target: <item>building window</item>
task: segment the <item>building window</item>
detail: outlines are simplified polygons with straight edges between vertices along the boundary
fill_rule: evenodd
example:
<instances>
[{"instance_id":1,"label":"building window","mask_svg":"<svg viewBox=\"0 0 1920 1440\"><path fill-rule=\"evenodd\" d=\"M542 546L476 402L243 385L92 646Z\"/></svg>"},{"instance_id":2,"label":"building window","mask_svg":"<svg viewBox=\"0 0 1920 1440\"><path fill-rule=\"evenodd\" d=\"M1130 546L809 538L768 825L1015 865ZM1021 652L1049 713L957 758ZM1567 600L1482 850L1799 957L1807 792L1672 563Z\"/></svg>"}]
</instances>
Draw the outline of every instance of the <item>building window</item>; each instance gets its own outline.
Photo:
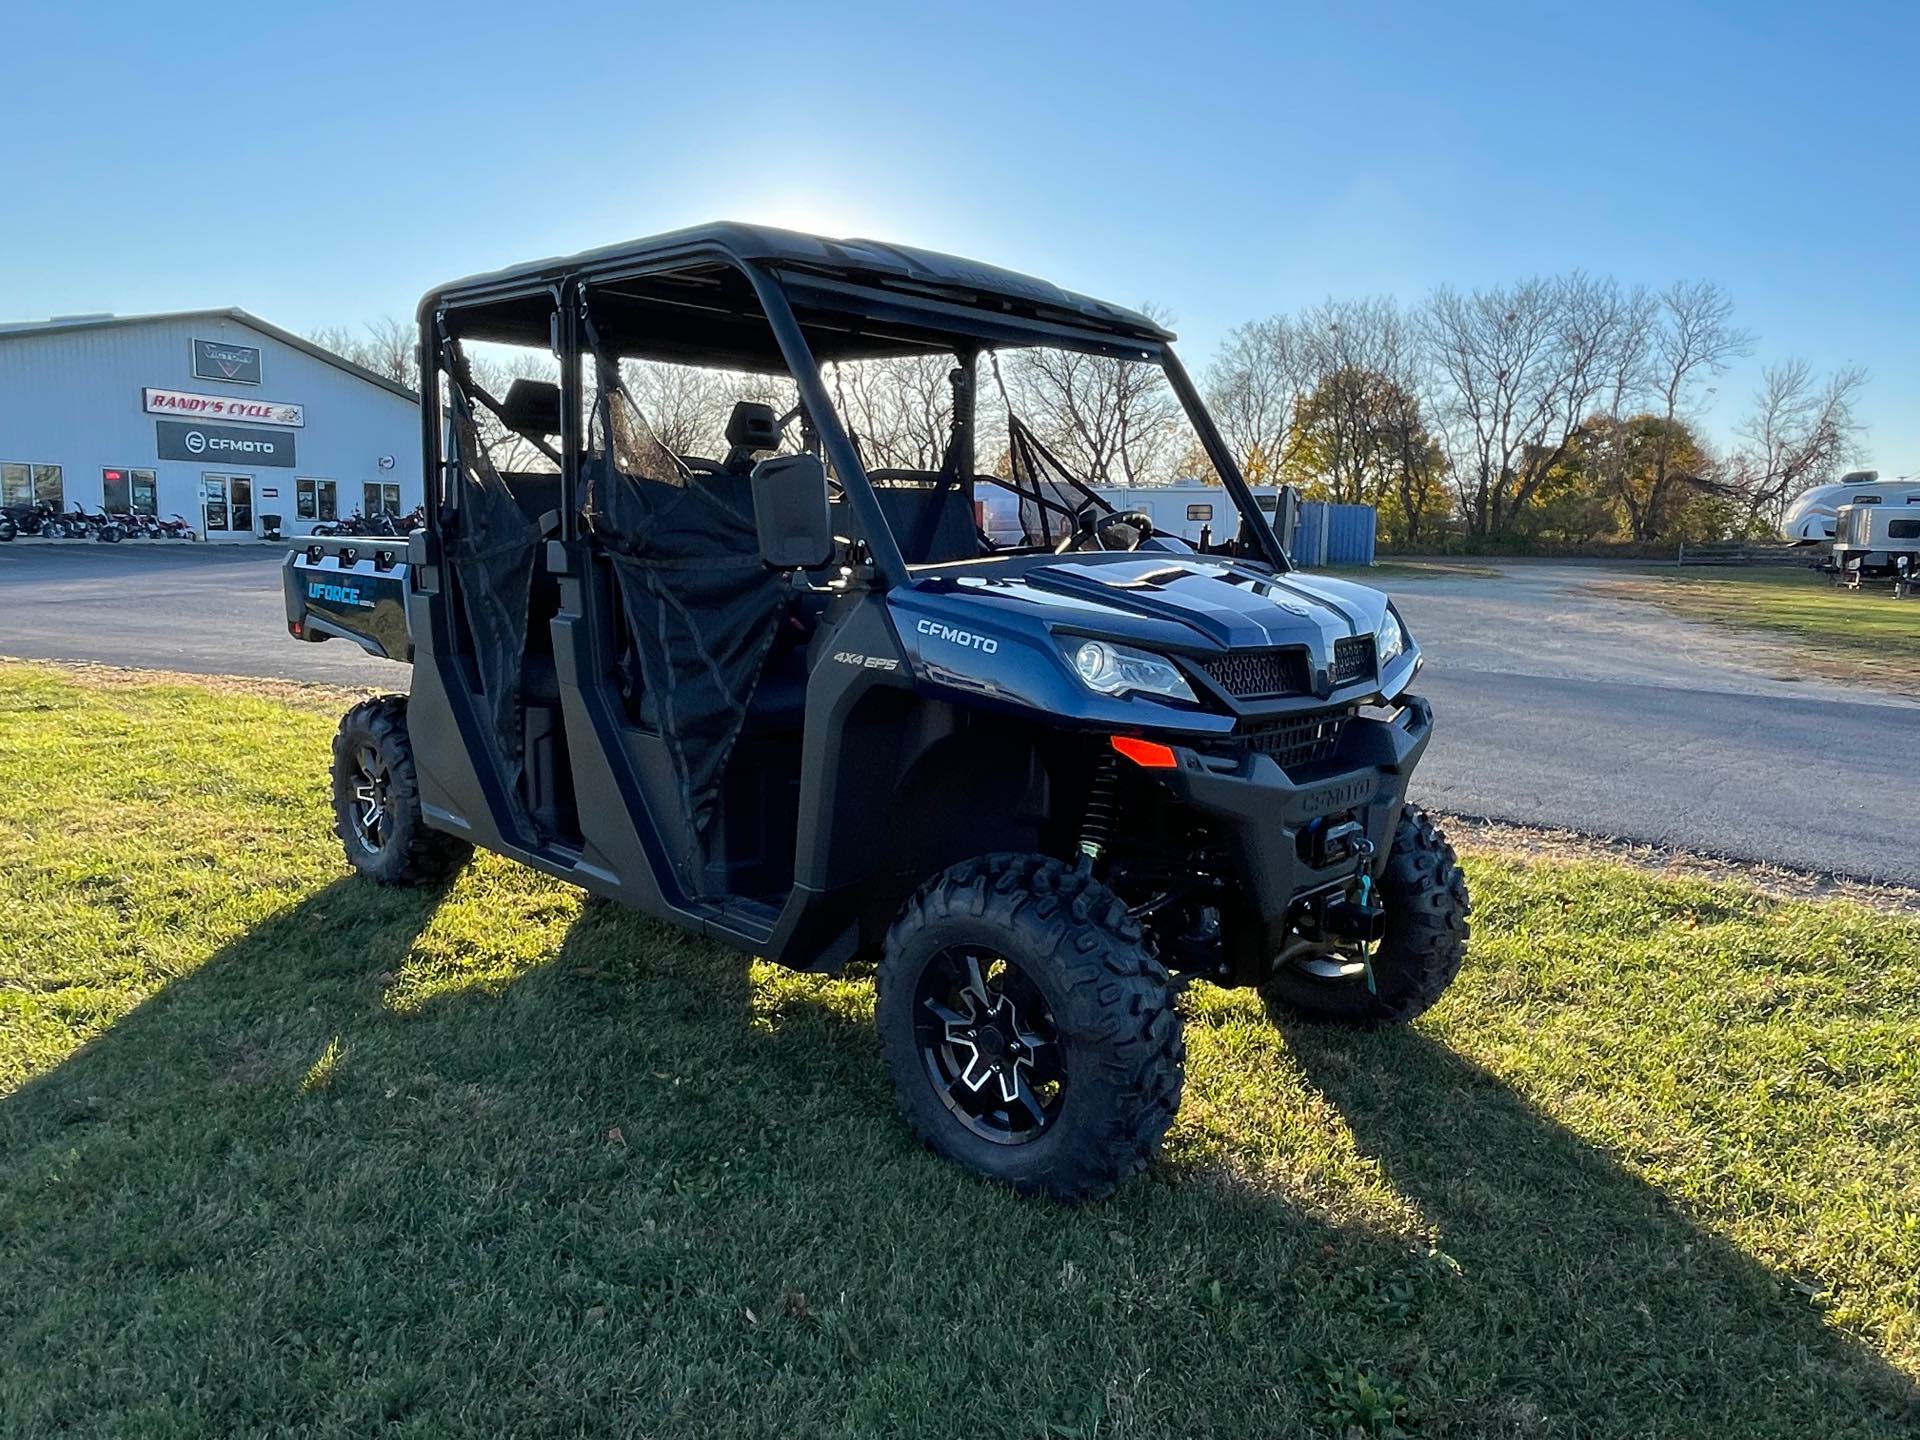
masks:
<instances>
[{"instance_id":1,"label":"building window","mask_svg":"<svg viewBox=\"0 0 1920 1440\"><path fill-rule=\"evenodd\" d=\"M1198 521L1210 521L1213 517L1213 506L1209 503L1202 503L1198 504L1190 504L1186 510L1186 518L1189 522Z\"/></svg>"},{"instance_id":2,"label":"building window","mask_svg":"<svg viewBox=\"0 0 1920 1440\"><path fill-rule=\"evenodd\" d=\"M151 515L157 514L155 471L148 469L107 468L102 470L103 507L108 513L120 514L129 513Z\"/></svg>"},{"instance_id":3,"label":"building window","mask_svg":"<svg viewBox=\"0 0 1920 1440\"><path fill-rule=\"evenodd\" d=\"M307 520L337 521L337 486L335 481L301 478L296 481L296 518Z\"/></svg>"},{"instance_id":4,"label":"building window","mask_svg":"<svg viewBox=\"0 0 1920 1440\"><path fill-rule=\"evenodd\" d=\"M402 513L400 506L400 486L396 483L363 482L363 515L369 518L379 515L398 516Z\"/></svg>"},{"instance_id":5,"label":"building window","mask_svg":"<svg viewBox=\"0 0 1920 1440\"><path fill-rule=\"evenodd\" d=\"M42 501L57 511L64 511L63 466L6 462L0 464L0 505L11 508L28 508Z\"/></svg>"}]
</instances>

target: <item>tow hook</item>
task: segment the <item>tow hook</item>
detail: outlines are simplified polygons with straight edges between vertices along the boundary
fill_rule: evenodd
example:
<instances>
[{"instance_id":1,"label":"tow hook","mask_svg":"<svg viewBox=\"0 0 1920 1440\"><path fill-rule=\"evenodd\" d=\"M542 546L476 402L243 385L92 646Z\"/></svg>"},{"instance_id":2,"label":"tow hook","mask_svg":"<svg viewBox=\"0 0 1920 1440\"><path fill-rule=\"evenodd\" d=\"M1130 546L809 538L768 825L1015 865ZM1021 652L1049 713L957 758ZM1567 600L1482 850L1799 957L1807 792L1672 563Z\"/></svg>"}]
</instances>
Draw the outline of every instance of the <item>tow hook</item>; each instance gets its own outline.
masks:
<instances>
[{"instance_id":1,"label":"tow hook","mask_svg":"<svg viewBox=\"0 0 1920 1440\"><path fill-rule=\"evenodd\" d=\"M1326 932L1357 942L1369 993L1377 993L1371 958L1373 948L1384 935L1385 909L1374 902L1373 879L1369 862L1376 848L1370 839L1361 838L1352 847L1363 861L1354 893L1327 903L1322 914L1322 923Z\"/></svg>"}]
</instances>

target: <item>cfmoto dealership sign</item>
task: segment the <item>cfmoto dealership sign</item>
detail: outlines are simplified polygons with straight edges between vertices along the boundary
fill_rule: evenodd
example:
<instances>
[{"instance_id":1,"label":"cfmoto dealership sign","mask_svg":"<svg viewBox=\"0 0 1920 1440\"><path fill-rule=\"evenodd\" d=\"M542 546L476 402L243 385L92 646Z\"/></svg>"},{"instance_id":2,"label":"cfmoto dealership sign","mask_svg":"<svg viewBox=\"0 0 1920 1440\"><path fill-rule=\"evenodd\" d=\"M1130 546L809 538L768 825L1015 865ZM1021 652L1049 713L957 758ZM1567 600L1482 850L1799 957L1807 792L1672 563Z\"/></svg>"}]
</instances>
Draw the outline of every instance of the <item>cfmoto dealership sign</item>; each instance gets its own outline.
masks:
<instances>
[{"instance_id":1,"label":"cfmoto dealership sign","mask_svg":"<svg viewBox=\"0 0 1920 1440\"><path fill-rule=\"evenodd\" d=\"M274 467L289 468L295 465L295 435L290 431L231 426L205 425L163 420L155 422L158 458L165 460L202 461L240 467Z\"/></svg>"}]
</instances>

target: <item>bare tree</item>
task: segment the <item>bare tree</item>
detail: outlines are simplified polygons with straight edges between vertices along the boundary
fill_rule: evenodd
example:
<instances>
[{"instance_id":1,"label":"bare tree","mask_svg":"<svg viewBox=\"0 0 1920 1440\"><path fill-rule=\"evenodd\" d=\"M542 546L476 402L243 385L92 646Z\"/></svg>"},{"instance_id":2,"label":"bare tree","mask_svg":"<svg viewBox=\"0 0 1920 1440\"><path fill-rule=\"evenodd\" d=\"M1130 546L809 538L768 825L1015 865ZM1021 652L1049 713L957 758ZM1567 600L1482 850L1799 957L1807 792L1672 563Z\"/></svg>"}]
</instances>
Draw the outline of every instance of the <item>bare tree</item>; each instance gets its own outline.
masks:
<instances>
[{"instance_id":1,"label":"bare tree","mask_svg":"<svg viewBox=\"0 0 1920 1440\"><path fill-rule=\"evenodd\" d=\"M931 353L835 363L827 367L826 380L842 420L856 440L869 467L932 471L941 465L951 433L953 413L950 376L957 363L955 356Z\"/></svg>"},{"instance_id":2,"label":"bare tree","mask_svg":"<svg viewBox=\"0 0 1920 1440\"><path fill-rule=\"evenodd\" d=\"M1174 467L1189 458L1180 446L1184 436L1179 403L1162 371L1154 364L1052 348L1018 350L1006 367L1006 378L1021 415L1045 443L1092 483L1106 485L1154 484L1172 480ZM1165 313L1150 305L1142 308L1149 317L1164 323Z\"/></svg>"},{"instance_id":3,"label":"bare tree","mask_svg":"<svg viewBox=\"0 0 1920 1440\"><path fill-rule=\"evenodd\" d=\"M1313 368L1294 322L1285 315L1245 323L1231 331L1206 372L1207 401L1222 435L1249 484L1270 484L1292 459L1295 419L1300 403L1314 388Z\"/></svg>"},{"instance_id":4,"label":"bare tree","mask_svg":"<svg viewBox=\"0 0 1920 1440\"><path fill-rule=\"evenodd\" d=\"M356 334L345 327L333 326L314 331L308 337L313 342L363 368L417 392L420 385L420 370L417 353L418 333L412 322L389 316L362 326L363 334Z\"/></svg>"},{"instance_id":5,"label":"bare tree","mask_svg":"<svg viewBox=\"0 0 1920 1440\"><path fill-rule=\"evenodd\" d=\"M679 456L707 455L722 435L734 396L722 371L657 361L628 360L621 362L622 376L647 422L666 449Z\"/></svg>"},{"instance_id":6,"label":"bare tree","mask_svg":"<svg viewBox=\"0 0 1920 1440\"><path fill-rule=\"evenodd\" d=\"M1447 287L1437 291L1419 319L1422 336L1432 362L1449 390L1442 427L1461 508L1474 534L1505 534L1568 456L1593 405L1633 369L1636 347L1645 344L1638 301L1614 282L1576 274L1564 278L1539 278L1464 295Z\"/></svg>"},{"instance_id":7,"label":"bare tree","mask_svg":"<svg viewBox=\"0 0 1920 1440\"><path fill-rule=\"evenodd\" d=\"M1796 359L1766 370L1751 414L1738 429L1738 447L1730 467L1730 482L1744 499L1748 527L1777 529L1790 500L1800 492L1829 478L1856 454L1860 432L1851 405L1867 377L1863 369L1848 367L1818 381L1807 361Z\"/></svg>"},{"instance_id":8,"label":"bare tree","mask_svg":"<svg viewBox=\"0 0 1920 1440\"><path fill-rule=\"evenodd\" d=\"M1722 373L1731 360L1751 352L1754 337L1732 324L1733 303L1714 283L1702 281L1677 283L1660 295L1648 332L1647 383L1654 396L1653 413L1664 423L1649 430L1654 440L1646 484L1619 483L1614 491L1628 517L1632 539L1644 541L1662 535L1668 512L1679 499L1696 491L1702 478L1694 465L1676 465L1675 441L1687 433L1682 414L1700 381ZM1628 417L1618 402L1611 415L1618 421Z\"/></svg>"}]
</instances>

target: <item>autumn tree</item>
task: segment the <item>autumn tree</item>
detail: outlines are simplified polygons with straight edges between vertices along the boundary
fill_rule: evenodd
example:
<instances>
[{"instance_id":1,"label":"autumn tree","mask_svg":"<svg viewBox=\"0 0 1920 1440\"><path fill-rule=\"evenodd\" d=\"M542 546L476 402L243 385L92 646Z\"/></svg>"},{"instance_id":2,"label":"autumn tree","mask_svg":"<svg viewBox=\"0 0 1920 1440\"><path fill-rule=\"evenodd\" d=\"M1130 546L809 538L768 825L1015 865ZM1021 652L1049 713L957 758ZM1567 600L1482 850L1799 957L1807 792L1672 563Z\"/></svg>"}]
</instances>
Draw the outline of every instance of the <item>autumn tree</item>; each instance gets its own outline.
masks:
<instances>
[{"instance_id":1,"label":"autumn tree","mask_svg":"<svg viewBox=\"0 0 1920 1440\"><path fill-rule=\"evenodd\" d=\"M1711 490L1705 455L1683 417L1694 401L1703 382L1723 372L1731 360L1752 350L1752 335L1732 325L1732 301L1710 281L1675 284L1659 296L1648 332L1644 371L1655 406L1653 413L1628 422L1635 467L1612 476L1614 493L1623 507L1631 538L1640 542L1668 538L1680 508L1699 511L1701 495ZM1619 417L1626 409L1617 399L1611 414Z\"/></svg>"},{"instance_id":2,"label":"autumn tree","mask_svg":"<svg viewBox=\"0 0 1920 1440\"><path fill-rule=\"evenodd\" d=\"M958 362L950 353L888 357L830 364L826 369L827 386L843 421L869 467L932 471L941 465L951 436L953 416L951 375Z\"/></svg>"},{"instance_id":3,"label":"autumn tree","mask_svg":"<svg viewBox=\"0 0 1920 1440\"><path fill-rule=\"evenodd\" d=\"M1296 412L1284 479L1310 498L1375 505L1381 512L1388 536L1410 546L1440 508L1442 454L1422 421L1419 400L1404 387L1379 371L1349 367L1324 376Z\"/></svg>"},{"instance_id":4,"label":"autumn tree","mask_svg":"<svg viewBox=\"0 0 1920 1440\"><path fill-rule=\"evenodd\" d=\"M1583 492L1611 507L1615 528L1638 541L1701 541L1724 538L1740 523L1737 509L1710 453L1689 422L1654 411L1624 417L1600 414L1589 418L1569 472L1576 477L1599 478Z\"/></svg>"}]
</instances>

